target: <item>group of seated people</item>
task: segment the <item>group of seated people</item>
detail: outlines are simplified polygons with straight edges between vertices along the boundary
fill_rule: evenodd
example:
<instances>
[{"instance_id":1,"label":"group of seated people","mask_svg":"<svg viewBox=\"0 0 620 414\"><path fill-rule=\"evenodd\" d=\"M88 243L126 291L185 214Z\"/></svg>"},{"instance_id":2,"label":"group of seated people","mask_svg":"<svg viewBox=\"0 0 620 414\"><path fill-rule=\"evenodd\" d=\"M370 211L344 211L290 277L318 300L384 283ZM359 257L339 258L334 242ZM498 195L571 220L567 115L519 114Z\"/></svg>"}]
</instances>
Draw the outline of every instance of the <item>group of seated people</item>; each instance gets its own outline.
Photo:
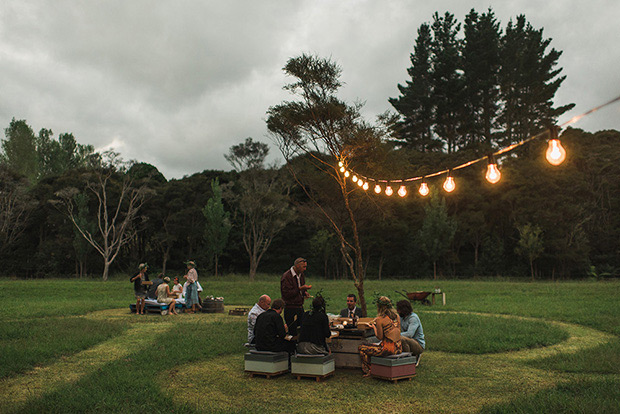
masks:
<instances>
[{"instance_id":1,"label":"group of seated people","mask_svg":"<svg viewBox=\"0 0 620 414\"><path fill-rule=\"evenodd\" d=\"M315 297L312 302L312 309L302 314L298 332L288 332L282 317L285 303L282 299L277 299L272 302L269 296L263 294L248 314L248 343L255 345L257 351L285 351L290 353L297 352L303 354L327 354L331 352L325 340L331 336L330 322L325 309L325 302L322 296ZM389 298L383 296L377 299L377 317L368 324L380 342L360 345L359 349L364 375L369 376L371 357L397 354L403 352L409 352L418 357L425 350L425 342L423 330L419 317L414 313L410 302L406 300L399 301L394 309ZM347 307L340 312L340 317L359 319L363 313L356 305L356 296L350 293L347 297Z\"/></svg>"},{"instance_id":2,"label":"group of seated people","mask_svg":"<svg viewBox=\"0 0 620 414\"><path fill-rule=\"evenodd\" d=\"M136 314L144 314L144 311L147 298L154 298L159 303L169 305L170 315L177 315L176 308L177 301L191 308L188 312L194 311L196 307L200 307L200 299L198 295L202 288L197 280L197 273L195 269L196 264L192 261L186 262L188 270L187 274L183 277L187 280L184 285L180 284L179 277L175 277L172 289L169 286L171 279L162 273L152 282L149 280L148 271L148 264L144 263L140 264L138 268L138 272L131 276L130 281L134 283L134 291L136 299Z\"/></svg>"}]
</instances>

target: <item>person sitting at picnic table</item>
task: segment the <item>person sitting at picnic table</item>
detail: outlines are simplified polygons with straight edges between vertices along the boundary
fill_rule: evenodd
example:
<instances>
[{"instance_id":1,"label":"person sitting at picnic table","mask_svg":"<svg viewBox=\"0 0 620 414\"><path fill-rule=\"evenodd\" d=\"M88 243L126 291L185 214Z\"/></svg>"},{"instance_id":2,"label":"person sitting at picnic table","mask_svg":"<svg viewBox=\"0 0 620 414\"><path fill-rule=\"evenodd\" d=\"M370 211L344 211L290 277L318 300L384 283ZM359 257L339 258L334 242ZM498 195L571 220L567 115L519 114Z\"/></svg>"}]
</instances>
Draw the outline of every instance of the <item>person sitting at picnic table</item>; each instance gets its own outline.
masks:
<instances>
[{"instance_id":1,"label":"person sitting at picnic table","mask_svg":"<svg viewBox=\"0 0 620 414\"><path fill-rule=\"evenodd\" d=\"M173 283L172 294L170 295L178 299L182 296L183 290L183 286L181 285L178 277L175 277Z\"/></svg>"},{"instance_id":2,"label":"person sitting at picnic table","mask_svg":"<svg viewBox=\"0 0 620 414\"><path fill-rule=\"evenodd\" d=\"M197 286L198 275L196 269L196 265L194 261L187 261L186 264L188 271L183 277L187 280L188 284L186 290L185 299L186 303L186 307L192 307L187 313L195 313L197 310L197 308L202 308L199 303L198 295Z\"/></svg>"},{"instance_id":3,"label":"person sitting at picnic table","mask_svg":"<svg viewBox=\"0 0 620 414\"><path fill-rule=\"evenodd\" d=\"M271 304L271 298L267 295L262 295L257 302L248 313L247 323L248 335L248 343L251 344L255 342L255 336L254 332L255 328L256 320L258 316L268 310Z\"/></svg>"},{"instance_id":4,"label":"person sitting at picnic table","mask_svg":"<svg viewBox=\"0 0 620 414\"><path fill-rule=\"evenodd\" d=\"M139 271L130 277L130 281L134 283L134 291L136 299L136 314L144 314L145 301L147 294L147 287L142 283L149 280L148 273L147 275L148 266L145 262L138 265Z\"/></svg>"},{"instance_id":5,"label":"person sitting at picnic table","mask_svg":"<svg viewBox=\"0 0 620 414\"><path fill-rule=\"evenodd\" d=\"M396 303L396 308L401 320L401 337L403 352L409 352L415 355L419 359L420 354L424 352L425 348L425 339L421 322L417 314L413 312L413 311L410 301L406 300L402 300Z\"/></svg>"},{"instance_id":6,"label":"person sitting at picnic table","mask_svg":"<svg viewBox=\"0 0 620 414\"><path fill-rule=\"evenodd\" d=\"M304 313L301 320L299 339L297 346L297 352L301 354L329 354L330 352L325 339L331 337L331 332L328 318L325 311L325 301L322 296L318 295L312 300L312 310Z\"/></svg>"},{"instance_id":7,"label":"person sitting at picnic table","mask_svg":"<svg viewBox=\"0 0 620 414\"><path fill-rule=\"evenodd\" d=\"M269 351L276 352L285 351L289 353L293 353L295 348L295 344L285 339L287 335L285 326L281 316L285 304L282 299L277 299L272 302L270 309L262 313L257 317L254 329L256 348L259 351Z\"/></svg>"},{"instance_id":8,"label":"person sitting at picnic table","mask_svg":"<svg viewBox=\"0 0 620 414\"><path fill-rule=\"evenodd\" d=\"M402 352L402 348L400 330L400 319L397 313L393 309L391 301L388 297L382 296L377 301L377 318L369 324L373 329L376 337L382 341L378 344L359 345L358 349L360 354L362 364L363 376L366 377L370 376L371 356L382 356L398 354Z\"/></svg>"},{"instance_id":9,"label":"person sitting at picnic table","mask_svg":"<svg viewBox=\"0 0 620 414\"><path fill-rule=\"evenodd\" d=\"M168 283L170 282L170 278L166 276L167 277L163 277L164 283L161 283L157 288L157 303L164 303L169 305L169 313L171 314L178 315L175 308L176 302L174 298L170 297L171 293Z\"/></svg>"},{"instance_id":10,"label":"person sitting at picnic table","mask_svg":"<svg viewBox=\"0 0 620 414\"><path fill-rule=\"evenodd\" d=\"M359 318L363 317L362 310L356 306L357 299L355 294L349 294L346 299L347 307L341 310L340 317L347 318L351 318L355 317Z\"/></svg>"}]
</instances>

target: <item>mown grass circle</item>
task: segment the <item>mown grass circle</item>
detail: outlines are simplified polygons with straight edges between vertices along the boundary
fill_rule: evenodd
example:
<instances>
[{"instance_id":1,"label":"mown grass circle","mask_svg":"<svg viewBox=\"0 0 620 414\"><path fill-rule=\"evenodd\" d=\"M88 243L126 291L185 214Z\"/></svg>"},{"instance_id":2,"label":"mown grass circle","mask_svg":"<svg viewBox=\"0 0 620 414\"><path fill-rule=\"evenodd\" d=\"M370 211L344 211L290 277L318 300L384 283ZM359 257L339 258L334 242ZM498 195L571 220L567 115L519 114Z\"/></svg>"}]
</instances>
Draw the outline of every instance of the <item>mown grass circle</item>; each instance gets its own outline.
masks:
<instances>
[{"instance_id":1,"label":"mown grass circle","mask_svg":"<svg viewBox=\"0 0 620 414\"><path fill-rule=\"evenodd\" d=\"M535 348L553 345L568 339L569 335L566 331L543 321L536 321L502 317L498 315L484 315L469 313L433 313L420 313L426 337L427 350L448 352L452 353L475 354L495 353Z\"/></svg>"}]
</instances>

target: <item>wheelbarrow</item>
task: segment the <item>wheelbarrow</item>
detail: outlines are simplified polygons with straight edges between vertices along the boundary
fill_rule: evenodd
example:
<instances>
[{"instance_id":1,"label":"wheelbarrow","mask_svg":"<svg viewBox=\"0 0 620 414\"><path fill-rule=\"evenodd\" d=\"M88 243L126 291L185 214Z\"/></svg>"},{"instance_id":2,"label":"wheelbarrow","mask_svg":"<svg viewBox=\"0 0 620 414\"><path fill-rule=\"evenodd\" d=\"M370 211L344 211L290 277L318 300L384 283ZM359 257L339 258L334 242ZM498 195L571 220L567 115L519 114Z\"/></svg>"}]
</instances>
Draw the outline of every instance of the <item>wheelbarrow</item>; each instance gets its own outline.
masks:
<instances>
[{"instance_id":1,"label":"wheelbarrow","mask_svg":"<svg viewBox=\"0 0 620 414\"><path fill-rule=\"evenodd\" d=\"M398 293L406 298L413 303L416 301L418 301L425 305L429 305L432 303L426 298L433 292L426 291L406 292L404 289L401 293L401 291L396 291L396 293Z\"/></svg>"}]
</instances>

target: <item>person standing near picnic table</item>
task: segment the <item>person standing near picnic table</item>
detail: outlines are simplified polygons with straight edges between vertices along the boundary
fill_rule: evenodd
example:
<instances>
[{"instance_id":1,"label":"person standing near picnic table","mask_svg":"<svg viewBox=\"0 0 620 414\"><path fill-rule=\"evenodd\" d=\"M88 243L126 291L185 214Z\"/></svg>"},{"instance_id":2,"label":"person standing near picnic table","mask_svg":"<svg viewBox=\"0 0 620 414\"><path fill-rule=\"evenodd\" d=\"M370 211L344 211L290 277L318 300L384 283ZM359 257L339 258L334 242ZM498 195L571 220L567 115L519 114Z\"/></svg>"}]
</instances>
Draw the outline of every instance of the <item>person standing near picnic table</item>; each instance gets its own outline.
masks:
<instances>
[{"instance_id":1,"label":"person standing near picnic table","mask_svg":"<svg viewBox=\"0 0 620 414\"><path fill-rule=\"evenodd\" d=\"M149 280L147 272L149 266L145 263L141 263L139 266L139 272L135 273L129 280L134 283L134 291L136 299L136 314L144 314L145 300L147 293L147 287L142 283Z\"/></svg>"},{"instance_id":2,"label":"person standing near picnic table","mask_svg":"<svg viewBox=\"0 0 620 414\"><path fill-rule=\"evenodd\" d=\"M281 294L282 298L285 302L284 317L286 323L290 334L296 336L299 323L304 312L303 306L305 298L310 296L307 290L311 289L311 285L306 285L304 273L307 268L307 260L300 257L295 260L293 266L282 275L281 282Z\"/></svg>"},{"instance_id":3,"label":"person standing near picnic table","mask_svg":"<svg viewBox=\"0 0 620 414\"><path fill-rule=\"evenodd\" d=\"M164 282L160 284L157 288L157 303L164 303L169 305L169 314L178 315L175 308L176 303L175 299L171 297L171 292L168 283L170 282L170 278L166 276L163 278Z\"/></svg>"},{"instance_id":4,"label":"person standing near picnic table","mask_svg":"<svg viewBox=\"0 0 620 414\"><path fill-rule=\"evenodd\" d=\"M197 311L197 307L201 307L199 304L197 285L198 275L196 269L196 265L194 261L188 261L186 263L188 271L184 276L188 283L186 291L185 299L186 307L191 307L189 313L193 313Z\"/></svg>"},{"instance_id":5,"label":"person standing near picnic table","mask_svg":"<svg viewBox=\"0 0 620 414\"><path fill-rule=\"evenodd\" d=\"M377 301L377 318L369 324L373 329L376 337L382 341L378 344L359 345L358 349L361 357L362 367L364 377L370 376L371 356L382 356L398 354L402 352L402 347L400 331L400 318L392 306L391 300L388 297L382 296Z\"/></svg>"}]
</instances>

